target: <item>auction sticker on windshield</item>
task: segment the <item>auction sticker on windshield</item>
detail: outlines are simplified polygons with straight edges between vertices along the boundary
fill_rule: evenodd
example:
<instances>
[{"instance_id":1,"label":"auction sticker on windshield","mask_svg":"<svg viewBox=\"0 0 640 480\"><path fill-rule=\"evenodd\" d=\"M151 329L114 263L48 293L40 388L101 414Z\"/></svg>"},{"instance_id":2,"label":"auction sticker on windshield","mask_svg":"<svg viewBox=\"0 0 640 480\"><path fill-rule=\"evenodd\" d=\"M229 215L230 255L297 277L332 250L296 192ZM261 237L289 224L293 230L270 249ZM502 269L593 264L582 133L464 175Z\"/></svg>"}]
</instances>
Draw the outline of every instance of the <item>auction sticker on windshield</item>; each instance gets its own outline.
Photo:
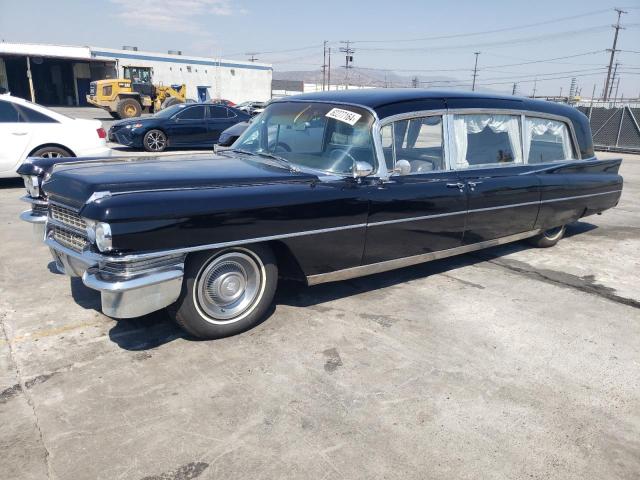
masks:
<instances>
[{"instance_id":1,"label":"auction sticker on windshield","mask_svg":"<svg viewBox=\"0 0 640 480\"><path fill-rule=\"evenodd\" d=\"M348 124L352 126L363 116L354 112L338 108L334 108L326 114L326 117L334 119Z\"/></svg>"}]
</instances>

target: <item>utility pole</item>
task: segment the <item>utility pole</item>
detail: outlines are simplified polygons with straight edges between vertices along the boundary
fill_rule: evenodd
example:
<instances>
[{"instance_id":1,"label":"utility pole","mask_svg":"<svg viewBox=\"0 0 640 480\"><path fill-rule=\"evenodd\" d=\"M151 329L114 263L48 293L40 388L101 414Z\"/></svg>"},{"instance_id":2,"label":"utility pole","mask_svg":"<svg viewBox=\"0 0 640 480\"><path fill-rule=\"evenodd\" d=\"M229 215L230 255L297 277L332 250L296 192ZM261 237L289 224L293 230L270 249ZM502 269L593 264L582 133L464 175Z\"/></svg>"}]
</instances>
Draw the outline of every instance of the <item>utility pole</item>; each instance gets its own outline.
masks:
<instances>
[{"instance_id":1,"label":"utility pole","mask_svg":"<svg viewBox=\"0 0 640 480\"><path fill-rule=\"evenodd\" d=\"M516 95L517 87L517 82L514 82L512 90L512 95Z\"/></svg>"},{"instance_id":2,"label":"utility pole","mask_svg":"<svg viewBox=\"0 0 640 480\"><path fill-rule=\"evenodd\" d=\"M474 53L475 57L475 61L473 73L472 90L473 91L475 91L475 86L477 75L477 71L478 57L481 52L477 51L475 52Z\"/></svg>"},{"instance_id":3,"label":"utility pole","mask_svg":"<svg viewBox=\"0 0 640 480\"><path fill-rule=\"evenodd\" d=\"M608 50L611 52L610 58L604 90L604 96L603 100L607 100L609 93L610 84L611 76L611 72L615 56L618 36L620 28L624 28L620 24L620 19L622 14L626 14L627 12L617 8L615 10L618 14L617 23L613 27L615 31L612 49Z\"/></svg>"},{"instance_id":4,"label":"utility pole","mask_svg":"<svg viewBox=\"0 0 640 480\"><path fill-rule=\"evenodd\" d=\"M328 59L327 78L327 90L331 91L331 83L330 79L331 75L331 47L329 47L328 50Z\"/></svg>"},{"instance_id":5,"label":"utility pole","mask_svg":"<svg viewBox=\"0 0 640 480\"><path fill-rule=\"evenodd\" d=\"M532 97L533 98L535 99L535 95L537 90L537 78L534 78L534 83Z\"/></svg>"},{"instance_id":6,"label":"utility pole","mask_svg":"<svg viewBox=\"0 0 640 480\"><path fill-rule=\"evenodd\" d=\"M348 89L349 85L349 69L352 68L353 59L353 55L355 50L349 47L351 42L347 40L339 42L346 45L346 47L340 47L340 52L345 53L345 77L344 81L345 85L345 89Z\"/></svg>"},{"instance_id":7,"label":"utility pole","mask_svg":"<svg viewBox=\"0 0 640 480\"><path fill-rule=\"evenodd\" d=\"M417 76L414 76L412 79L412 87L414 88L418 88L419 84L419 80Z\"/></svg>"},{"instance_id":8,"label":"utility pole","mask_svg":"<svg viewBox=\"0 0 640 480\"><path fill-rule=\"evenodd\" d=\"M618 76L616 82L615 92L614 97L614 105L617 100L618 95L618 91L620 80L620 76Z\"/></svg>"},{"instance_id":9,"label":"utility pole","mask_svg":"<svg viewBox=\"0 0 640 480\"><path fill-rule=\"evenodd\" d=\"M611 82L608 94L608 98L609 96L610 98L613 91L613 86L615 82L617 76L617 72L619 63L617 62L616 61L611 79Z\"/></svg>"},{"instance_id":10,"label":"utility pole","mask_svg":"<svg viewBox=\"0 0 640 480\"><path fill-rule=\"evenodd\" d=\"M258 53L256 52L249 52L245 54L251 57L248 59L250 62L254 62L258 60L258 58L254 56Z\"/></svg>"},{"instance_id":11,"label":"utility pole","mask_svg":"<svg viewBox=\"0 0 640 480\"><path fill-rule=\"evenodd\" d=\"M322 91L325 91L326 81L326 72L327 64L326 60L327 54L327 43L326 39L323 43L323 55L322 76L323 74L322 81Z\"/></svg>"}]
</instances>

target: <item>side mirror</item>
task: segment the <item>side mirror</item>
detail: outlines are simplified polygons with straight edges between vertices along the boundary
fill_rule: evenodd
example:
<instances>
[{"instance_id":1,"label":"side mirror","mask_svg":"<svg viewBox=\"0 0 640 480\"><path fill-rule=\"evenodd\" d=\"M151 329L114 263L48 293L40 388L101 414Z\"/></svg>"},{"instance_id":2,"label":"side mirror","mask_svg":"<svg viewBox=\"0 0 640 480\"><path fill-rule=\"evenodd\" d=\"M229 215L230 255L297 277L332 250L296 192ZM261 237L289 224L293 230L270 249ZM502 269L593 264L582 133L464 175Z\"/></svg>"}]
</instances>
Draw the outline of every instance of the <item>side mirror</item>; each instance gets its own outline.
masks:
<instances>
[{"instance_id":1,"label":"side mirror","mask_svg":"<svg viewBox=\"0 0 640 480\"><path fill-rule=\"evenodd\" d=\"M367 162L363 161L355 161L353 169L353 177L358 178L365 177L369 175L374 171L372 165Z\"/></svg>"}]
</instances>

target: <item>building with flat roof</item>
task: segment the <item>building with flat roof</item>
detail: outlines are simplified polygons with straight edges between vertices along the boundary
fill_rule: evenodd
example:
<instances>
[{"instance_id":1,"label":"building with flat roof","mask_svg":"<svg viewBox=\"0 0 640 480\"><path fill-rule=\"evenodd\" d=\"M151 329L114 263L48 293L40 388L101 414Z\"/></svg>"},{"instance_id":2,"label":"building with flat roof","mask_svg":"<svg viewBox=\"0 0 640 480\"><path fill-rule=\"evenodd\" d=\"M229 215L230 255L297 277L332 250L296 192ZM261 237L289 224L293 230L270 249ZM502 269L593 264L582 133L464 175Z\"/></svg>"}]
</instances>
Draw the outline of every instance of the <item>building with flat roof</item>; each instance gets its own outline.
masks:
<instances>
[{"instance_id":1,"label":"building with flat roof","mask_svg":"<svg viewBox=\"0 0 640 480\"><path fill-rule=\"evenodd\" d=\"M272 65L254 62L187 56L176 50L166 53L138 51L136 47L117 49L87 46L73 46L0 42L0 86L9 90L13 95L46 105L85 105L90 82L101 79L123 77L126 66L150 72L153 83L166 85L187 84L187 98L197 99L205 97L226 99L237 103L248 100L265 101L271 98Z\"/></svg>"}]
</instances>

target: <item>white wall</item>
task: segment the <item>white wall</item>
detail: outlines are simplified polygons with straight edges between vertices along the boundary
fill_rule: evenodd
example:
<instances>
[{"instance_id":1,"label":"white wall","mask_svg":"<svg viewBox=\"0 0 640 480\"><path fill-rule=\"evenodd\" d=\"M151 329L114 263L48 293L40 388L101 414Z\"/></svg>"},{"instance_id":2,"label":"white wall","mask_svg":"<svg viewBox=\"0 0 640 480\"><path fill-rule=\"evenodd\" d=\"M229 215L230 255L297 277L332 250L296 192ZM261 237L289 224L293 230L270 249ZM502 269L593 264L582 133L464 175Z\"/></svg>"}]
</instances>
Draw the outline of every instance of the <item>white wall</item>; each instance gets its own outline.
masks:
<instances>
[{"instance_id":1,"label":"white wall","mask_svg":"<svg viewBox=\"0 0 640 480\"><path fill-rule=\"evenodd\" d=\"M222 66L218 66L216 59L201 57L185 57L177 55L151 53L147 52L114 50L95 47L93 54L95 59L117 60L118 72L119 77L123 75L123 67L128 66L149 67L153 68L153 83L167 85L184 83L187 87L187 98L197 99L197 86L210 86L209 93L210 97L227 99L237 103L249 100L264 101L271 99L272 68L266 64L221 60ZM234 66L224 66L225 62Z\"/></svg>"}]
</instances>

